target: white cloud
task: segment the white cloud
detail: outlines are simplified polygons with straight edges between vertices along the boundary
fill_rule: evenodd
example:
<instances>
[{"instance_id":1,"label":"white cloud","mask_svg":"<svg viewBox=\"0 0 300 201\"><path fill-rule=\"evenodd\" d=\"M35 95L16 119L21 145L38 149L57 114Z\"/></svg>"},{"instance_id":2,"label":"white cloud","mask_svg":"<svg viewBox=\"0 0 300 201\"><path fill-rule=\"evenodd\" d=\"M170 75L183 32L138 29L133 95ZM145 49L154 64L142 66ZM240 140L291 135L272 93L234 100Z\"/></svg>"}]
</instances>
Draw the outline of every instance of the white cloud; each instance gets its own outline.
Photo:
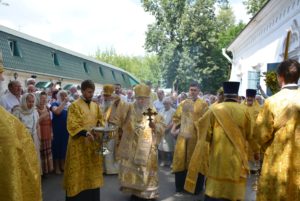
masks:
<instances>
[{"instance_id":1,"label":"white cloud","mask_svg":"<svg viewBox=\"0 0 300 201\"><path fill-rule=\"evenodd\" d=\"M149 23L153 22L154 18L145 12L140 4L135 0L88 0L84 1L74 0L46 0L42 1L38 0L19 0L13 2L6 0L11 5L7 7L0 7L0 24L8 27L47 41L87 55L94 54L98 47L102 50L109 49L113 46L119 54L134 55L144 55L144 50L143 46L144 44L145 32Z\"/></svg>"}]
</instances>

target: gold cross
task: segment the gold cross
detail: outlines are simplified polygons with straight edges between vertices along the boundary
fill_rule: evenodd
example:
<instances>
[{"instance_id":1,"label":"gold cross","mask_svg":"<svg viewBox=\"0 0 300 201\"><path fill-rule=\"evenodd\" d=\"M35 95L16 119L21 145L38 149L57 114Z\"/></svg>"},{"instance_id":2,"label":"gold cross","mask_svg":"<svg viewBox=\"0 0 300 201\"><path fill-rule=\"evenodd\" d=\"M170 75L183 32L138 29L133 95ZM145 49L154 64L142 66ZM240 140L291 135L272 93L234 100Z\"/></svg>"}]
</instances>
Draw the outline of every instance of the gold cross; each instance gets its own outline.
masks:
<instances>
[{"instance_id":1,"label":"gold cross","mask_svg":"<svg viewBox=\"0 0 300 201\"><path fill-rule=\"evenodd\" d=\"M148 116L149 123L151 123L153 119L152 120L152 115L154 115L154 116L158 114L158 113L154 111L153 113L151 108L149 108L148 107L147 112L143 112L144 117L145 116Z\"/></svg>"}]
</instances>

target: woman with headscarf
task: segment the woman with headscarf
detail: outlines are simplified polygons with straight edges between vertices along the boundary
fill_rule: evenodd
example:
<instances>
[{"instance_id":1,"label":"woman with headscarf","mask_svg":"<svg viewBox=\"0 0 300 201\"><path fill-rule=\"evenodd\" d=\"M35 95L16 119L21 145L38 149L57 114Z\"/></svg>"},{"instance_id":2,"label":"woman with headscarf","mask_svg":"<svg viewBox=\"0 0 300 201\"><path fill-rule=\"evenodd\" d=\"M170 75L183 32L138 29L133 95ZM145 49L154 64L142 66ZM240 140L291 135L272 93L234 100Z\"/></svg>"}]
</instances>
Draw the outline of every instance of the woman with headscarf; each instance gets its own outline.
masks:
<instances>
[{"instance_id":1,"label":"woman with headscarf","mask_svg":"<svg viewBox=\"0 0 300 201\"><path fill-rule=\"evenodd\" d=\"M52 152L53 156L55 173L57 174L61 174L61 171L64 171L64 166L66 154L68 139L69 136L66 125L67 119L67 111L68 107L70 104L68 97L67 92L63 90L60 90L57 94L57 101L53 102L51 105L50 110L51 110L53 114L52 125L53 131Z\"/></svg>"},{"instance_id":2,"label":"woman with headscarf","mask_svg":"<svg viewBox=\"0 0 300 201\"><path fill-rule=\"evenodd\" d=\"M42 169L44 174L47 174L53 171L53 162L51 146L53 133L52 135L52 125L49 108L47 106L47 96L46 92L41 92L36 94L36 105L39 116L39 121L41 137L41 143L40 150L42 165Z\"/></svg>"},{"instance_id":3,"label":"woman with headscarf","mask_svg":"<svg viewBox=\"0 0 300 201\"><path fill-rule=\"evenodd\" d=\"M22 96L21 100L20 105L14 107L12 110L13 115L20 119L21 122L25 125L32 137L39 160L40 160L40 142L39 119L39 115L35 107L35 95L32 93L26 93Z\"/></svg>"}]
</instances>

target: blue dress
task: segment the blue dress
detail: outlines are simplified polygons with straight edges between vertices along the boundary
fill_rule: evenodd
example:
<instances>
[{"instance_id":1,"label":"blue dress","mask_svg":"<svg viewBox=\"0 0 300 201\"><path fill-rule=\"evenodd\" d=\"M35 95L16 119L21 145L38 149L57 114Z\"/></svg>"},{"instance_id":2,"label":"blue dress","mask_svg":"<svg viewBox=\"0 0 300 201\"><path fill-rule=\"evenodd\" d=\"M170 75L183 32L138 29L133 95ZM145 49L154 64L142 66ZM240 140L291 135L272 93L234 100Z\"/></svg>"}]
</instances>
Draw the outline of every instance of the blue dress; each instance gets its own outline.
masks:
<instances>
[{"instance_id":1,"label":"blue dress","mask_svg":"<svg viewBox=\"0 0 300 201\"><path fill-rule=\"evenodd\" d=\"M52 123L53 133L52 149L53 159L56 160L63 160L65 159L68 141L69 135L67 129L67 108L64 108L60 114L61 115L57 115L53 113ZM51 105L50 109L52 112L52 107L57 107L61 104L58 102L53 102Z\"/></svg>"}]
</instances>

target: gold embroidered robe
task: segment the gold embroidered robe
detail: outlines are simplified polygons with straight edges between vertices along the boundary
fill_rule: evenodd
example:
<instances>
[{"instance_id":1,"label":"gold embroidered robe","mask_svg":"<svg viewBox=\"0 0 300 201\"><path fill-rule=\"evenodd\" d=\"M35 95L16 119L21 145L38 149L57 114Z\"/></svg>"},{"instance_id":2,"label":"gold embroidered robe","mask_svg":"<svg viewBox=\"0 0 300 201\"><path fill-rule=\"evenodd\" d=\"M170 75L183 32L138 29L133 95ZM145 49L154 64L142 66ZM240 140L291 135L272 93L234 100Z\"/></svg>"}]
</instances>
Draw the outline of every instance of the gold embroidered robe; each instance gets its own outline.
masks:
<instances>
[{"instance_id":1,"label":"gold embroidered robe","mask_svg":"<svg viewBox=\"0 0 300 201\"><path fill-rule=\"evenodd\" d=\"M159 115L154 116L154 122L156 126L155 131L154 131L149 127L147 117L136 112L135 103L133 104L129 104L119 109L114 119L113 123L121 127L123 131L121 140L118 151L118 156L120 157L119 170L119 177L121 188L123 192L132 194L142 198L149 199L158 198L158 170L157 151L157 147L164 133L165 127L162 117Z\"/></svg>"},{"instance_id":2,"label":"gold embroidered robe","mask_svg":"<svg viewBox=\"0 0 300 201\"><path fill-rule=\"evenodd\" d=\"M261 146L264 151L264 155L262 169L258 187L257 197L257 201L300 201L300 138L299 140L300 133L300 91L298 90L282 89L281 91L266 100L264 106L257 119L257 125L255 135L254 137Z\"/></svg>"},{"instance_id":3,"label":"gold embroidered robe","mask_svg":"<svg viewBox=\"0 0 300 201\"><path fill-rule=\"evenodd\" d=\"M175 125L180 125L180 132L177 138L174 152L172 168L173 172L180 172L188 169L189 163L195 147L197 142L197 134L196 129L194 126L194 122L201 117L205 113L208 108L207 103L201 99L197 99L194 103L190 98L180 103L173 117L173 121Z\"/></svg>"},{"instance_id":4,"label":"gold embroidered robe","mask_svg":"<svg viewBox=\"0 0 300 201\"><path fill-rule=\"evenodd\" d=\"M256 100L255 100L253 104L253 106L247 106L247 104L245 100L242 104L244 104L247 108L248 112L249 112L252 123L252 128L253 130L256 124L256 120L259 113L262 108ZM254 159L254 154L251 146L247 143L248 155L249 162L250 168L255 168L254 165L255 160ZM256 148L259 145L255 145ZM254 133L251 134L254 135Z\"/></svg>"},{"instance_id":5,"label":"gold embroidered robe","mask_svg":"<svg viewBox=\"0 0 300 201\"><path fill-rule=\"evenodd\" d=\"M107 174L118 174L119 170L119 165L117 159L118 159L117 155L117 151L119 143L119 142L122 132L121 128L117 131L116 132L115 130L116 134L113 139L109 140L107 144L107 148L109 149L110 153L106 154L104 157L104 172ZM118 98L118 100L112 102L112 105L105 110L103 108L103 114L106 126L107 124L108 126L112 120L113 122L113 119L119 107L126 107L125 102Z\"/></svg>"},{"instance_id":6,"label":"gold embroidered robe","mask_svg":"<svg viewBox=\"0 0 300 201\"><path fill-rule=\"evenodd\" d=\"M98 188L103 186L102 163L102 156L98 153L99 149L99 143L95 141L93 142L87 142L86 137L77 135L80 131L85 130L90 131L92 128L97 126L97 122L104 126L103 117L99 107L96 103L92 102L88 105L84 100L80 98L72 103L68 109L67 126L68 131L70 135L69 138L65 165L64 180L64 187L67 193L67 197L72 197L85 190Z\"/></svg>"},{"instance_id":7,"label":"gold embroidered robe","mask_svg":"<svg viewBox=\"0 0 300 201\"><path fill-rule=\"evenodd\" d=\"M25 126L15 117L0 106L0 159L0 200L7 201L42 201L41 185L40 165L33 141L31 135Z\"/></svg>"},{"instance_id":8,"label":"gold embroidered robe","mask_svg":"<svg viewBox=\"0 0 300 201\"><path fill-rule=\"evenodd\" d=\"M199 121L196 122L200 138L197 143L191 164L189 169L188 176L190 175L190 170L197 172L197 170L202 173L207 177L205 194L214 198L223 198L231 200L244 200L246 188L246 178L248 174L248 164L247 151L245 146L247 140L251 139L251 122L249 114L246 107L234 102L224 102L210 107L210 108ZM190 177L188 177L185 186L186 190L193 192L195 187L195 178L193 182L189 181ZM200 160L196 155L206 155L208 150L207 145L200 141L204 139L209 143L209 155Z\"/></svg>"}]
</instances>

